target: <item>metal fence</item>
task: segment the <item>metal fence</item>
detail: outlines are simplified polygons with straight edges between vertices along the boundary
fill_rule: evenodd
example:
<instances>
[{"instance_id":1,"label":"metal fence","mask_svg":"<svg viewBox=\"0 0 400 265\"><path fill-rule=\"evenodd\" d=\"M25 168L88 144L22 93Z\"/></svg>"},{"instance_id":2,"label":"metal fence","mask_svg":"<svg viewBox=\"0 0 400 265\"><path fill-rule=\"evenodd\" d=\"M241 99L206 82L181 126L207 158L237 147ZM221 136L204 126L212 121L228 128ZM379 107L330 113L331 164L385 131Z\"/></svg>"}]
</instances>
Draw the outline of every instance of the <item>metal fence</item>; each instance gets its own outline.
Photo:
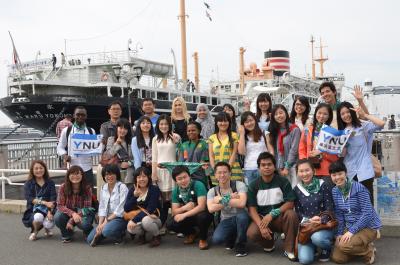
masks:
<instances>
[{"instance_id":1,"label":"metal fence","mask_svg":"<svg viewBox=\"0 0 400 265\"><path fill-rule=\"evenodd\" d=\"M57 154L57 139L54 137L48 137L41 139L32 139L16 140L4 141L0 143L0 168L11 169L29 169L32 161L40 159L44 161L47 165L48 169L52 170L61 169L60 165L59 158ZM95 156L97 157L93 157L93 165L97 165L99 162L99 156ZM12 171L7 173L10 175L14 175L18 173Z\"/></svg>"}]
</instances>

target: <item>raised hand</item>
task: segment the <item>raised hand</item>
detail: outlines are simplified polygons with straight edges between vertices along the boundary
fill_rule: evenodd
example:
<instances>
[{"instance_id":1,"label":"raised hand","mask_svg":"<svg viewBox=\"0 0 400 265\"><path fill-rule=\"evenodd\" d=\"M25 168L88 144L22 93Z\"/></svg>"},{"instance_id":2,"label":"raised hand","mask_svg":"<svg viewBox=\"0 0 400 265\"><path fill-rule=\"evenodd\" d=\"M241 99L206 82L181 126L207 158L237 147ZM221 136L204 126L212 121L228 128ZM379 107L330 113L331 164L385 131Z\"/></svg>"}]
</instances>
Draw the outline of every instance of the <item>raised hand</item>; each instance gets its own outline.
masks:
<instances>
[{"instance_id":1,"label":"raised hand","mask_svg":"<svg viewBox=\"0 0 400 265\"><path fill-rule=\"evenodd\" d=\"M363 99L363 91L361 87L359 85L355 85L354 88L354 92L352 92L352 94L357 100L358 101L362 101Z\"/></svg>"}]
</instances>

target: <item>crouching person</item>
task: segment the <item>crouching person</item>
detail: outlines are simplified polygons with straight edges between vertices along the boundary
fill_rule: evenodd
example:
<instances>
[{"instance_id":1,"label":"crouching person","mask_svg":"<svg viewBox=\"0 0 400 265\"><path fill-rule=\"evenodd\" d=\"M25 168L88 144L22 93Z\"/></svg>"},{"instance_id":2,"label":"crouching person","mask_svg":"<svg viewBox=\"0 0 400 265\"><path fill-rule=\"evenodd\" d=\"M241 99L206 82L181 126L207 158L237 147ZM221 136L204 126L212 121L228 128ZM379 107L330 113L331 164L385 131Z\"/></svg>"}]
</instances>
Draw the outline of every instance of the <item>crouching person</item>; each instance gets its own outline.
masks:
<instances>
[{"instance_id":1,"label":"crouching person","mask_svg":"<svg viewBox=\"0 0 400 265\"><path fill-rule=\"evenodd\" d=\"M133 179L134 185L129 191L124 208L126 213L124 218L128 220L127 229L133 240L137 234L138 235L140 243L144 244L146 241L150 240L150 246L153 247L159 246L161 241L160 231L162 224L160 219L161 193L157 185L152 185L151 172L148 167L139 167L134 173Z\"/></svg>"},{"instance_id":2,"label":"crouching person","mask_svg":"<svg viewBox=\"0 0 400 265\"><path fill-rule=\"evenodd\" d=\"M355 257L362 257L366 265L374 263L376 249L373 242L378 236L378 231L382 226L381 221L373 207L370 200L370 195L366 187L358 182L352 181L347 178L347 170L344 164L340 162L336 162L330 165L329 170L333 183L336 185L332 190L335 212L336 217L338 221L338 226L335 245L331 259L337 263L346 263Z\"/></svg>"},{"instance_id":3,"label":"crouching person","mask_svg":"<svg viewBox=\"0 0 400 265\"><path fill-rule=\"evenodd\" d=\"M121 243L125 235L126 225L127 222L123 219L124 206L128 192L128 188L121 181L121 175L119 167L116 165L106 165L102 170L102 177L105 184L101 187L99 207L99 223L97 227L92 229L92 230L87 238L87 241L93 248L101 241L106 238L113 239L116 244Z\"/></svg>"},{"instance_id":4,"label":"crouching person","mask_svg":"<svg viewBox=\"0 0 400 265\"><path fill-rule=\"evenodd\" d=\"M294 244L297 233L298 225L298 217L293 209L294 205L295 195L288 180L275 173L276 168L275 165L276 161L273 155L267 152L259 154L257 161L260 177L249 184L248 199L249 214L252 220L247 232L248 238L258 243L263 247L265 252L271 252L275 249L274 242L274 232L285 233L284 248L284 254L292 261L296 260L294 253Z\"/></svg>"},{"instance_id":5,"label":"crouching person","mask_svg":"<svg viewBox=\"0 0 400 265\"><path fill-rule=\"evenodd\" d=\"M173 218L168 221L167 228L178 233L183 233L185 236L184 244L190 244L194 243L196 236L195 226L199 228L199 248L203 250L208 248L207 237L209 227L212 221L213 217L206 209L206 200L207 190L202 182L191 179L190 176L189 169L185 166L178 166L173 169L172 176L177 184L172 193L172 214Z\"/></svg>"},{"instance_id":6,"label":"crouching person","mask_svg":"<svg viewBox=\"0 0 400 265\"><path fill-rule=\"evenodd\" d=\"M231 169L229 164L225 162L218 162L215 166L214 170L218 185L208 191L207 198L207 206L210 213L220 212L220 222L214 232L212 240L213 244L220 244L225 243L226 247L230 249L235 248L236 256L241 257L248 255L246 247L247 237L246 233L249 223L249 217L245 208L247 199L247 187L242 181L231 181Z\"/></svg>"},{"instance_id":7,"label":"crouching person","mask_svg":"<svg viewBox=\"0 0 400 265\"><path fill-rule=\"evenodd\" d=\"M57 211L54 217L56 226L60 229L63 243L67 243L71 242L73 233L74 226L76 226L82 230L85 238L89 234L93 227L92 225L94 217L95 210L92 205L92 191L89 185L87 185L84 176L84 172L82 168L76 165L70 167L66 174L64 182L60 187L57 198Z\"/></svg>"}]
</instances>

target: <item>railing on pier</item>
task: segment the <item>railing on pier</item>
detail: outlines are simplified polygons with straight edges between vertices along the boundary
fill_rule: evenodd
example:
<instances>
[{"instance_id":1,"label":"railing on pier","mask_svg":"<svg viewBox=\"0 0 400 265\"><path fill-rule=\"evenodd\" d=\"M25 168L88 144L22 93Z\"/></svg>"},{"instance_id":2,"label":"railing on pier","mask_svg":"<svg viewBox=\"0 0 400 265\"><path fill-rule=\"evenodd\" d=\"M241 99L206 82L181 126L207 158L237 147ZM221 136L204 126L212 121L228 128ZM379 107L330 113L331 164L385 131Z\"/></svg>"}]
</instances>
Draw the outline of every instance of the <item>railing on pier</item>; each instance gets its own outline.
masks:
<instances>
[{"instance_id":1,"label":"railing on pier","mask_svg":"<svg viewBox=\"0 0 400 265\"><path fill-rule=\"evenodd\" d=\"M16 140L4 141L0 142L0 168L20 170L18 169L29 169L32 161L40 159L44 161L47 165L49 170L55 170L60 168L59 158L57 154L57 140L54 136L41 139L20 140ZM93 159L93 165L97 165L99 162L99 156L95 156ZM13 175L17 173L11 171L8 175Z\"/></svg>"}]
</instances>

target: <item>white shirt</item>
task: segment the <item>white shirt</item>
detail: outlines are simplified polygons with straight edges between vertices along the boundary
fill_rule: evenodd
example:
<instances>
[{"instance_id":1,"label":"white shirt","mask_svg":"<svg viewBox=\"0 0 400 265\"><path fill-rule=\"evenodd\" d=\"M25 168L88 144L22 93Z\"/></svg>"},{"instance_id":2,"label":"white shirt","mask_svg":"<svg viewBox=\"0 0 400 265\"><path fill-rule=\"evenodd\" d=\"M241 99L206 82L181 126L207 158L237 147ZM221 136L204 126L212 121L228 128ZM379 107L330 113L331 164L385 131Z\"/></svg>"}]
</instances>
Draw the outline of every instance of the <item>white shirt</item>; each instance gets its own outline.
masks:
<instances>
[{"instance_id":1,"label":"white shirt","mask_svg":"<svg viewBox=\"0 0 400 265\"><path fill-rule=\"evenodd\" d=\"M260 154L261 153L267 151L267 149L264 136L261 136L260 140L258 142L254 142L253 138L248 137L248 139L246 143L246 154L244 164L244 170L257 170L257 159Z\"/></svg>"},{"instance_id":2,"label":"white shirt","mask_svg":"<svg viewBox=\"0 0 400 265\"><path fill-rule=\"evenodd\" d=\"M122 217L124 210L124 206L127 196L129 190L126 185L118 181L115 185L113 189L111 195L108 189L108 183L104 184L101 189L99 203L99 208L98 215L102 217L106 217L114 213L118 217Z\"/></svg>"},{"instance_id":3,"label":"white shirt","mask_svg":"<svg viewBox=\"0 0 400 265\"><path fill-rule=\"evenodd\" d=\"M74 126L72 126L68 139L67 139L66 135L68 128L69 127L67 127L62 130L60 138L57 147L57 153L60 157L71 152L70 150L71 146L71 135L76 133L77 134L91 134L86 126L84 129L80 129ZM71 156L71 160L70 165L75 165L80 166L83 170L85 172L91 169L92 169L92 157L90 156L83 156L79 157ZM67 145L68 142L68 153L65 149Z\"/></svg>"}]
</instances>

